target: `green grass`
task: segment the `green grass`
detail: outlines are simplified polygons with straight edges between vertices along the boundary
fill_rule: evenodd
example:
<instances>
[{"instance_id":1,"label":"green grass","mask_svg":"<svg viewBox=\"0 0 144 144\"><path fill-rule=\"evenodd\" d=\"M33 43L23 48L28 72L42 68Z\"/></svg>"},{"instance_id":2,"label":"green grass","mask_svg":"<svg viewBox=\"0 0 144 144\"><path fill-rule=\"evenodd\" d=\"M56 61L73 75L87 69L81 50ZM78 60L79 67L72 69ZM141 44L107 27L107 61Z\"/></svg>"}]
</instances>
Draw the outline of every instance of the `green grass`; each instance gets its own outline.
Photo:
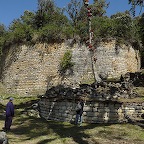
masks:
<instances>
[{"instance_id":1,"label":"green grass","mask_svg":"<svg viewBox=\"0 0 144 144\"><path fill-rule=\"evenodd\" d=\"M21 98L16 98L16 96L14 101L15 105L15 115L11 129L13 129L9 132L7 132L8 139L10 144L26 144L24 143L31 144L116 144L114 143L121 144L123 143L128 144L143 144L144 142L144 132L142 128L138 126L129 124L96 124L88 124L84 123L81 128L67 122L61 122L47 121L43 119L36 117L29 116L24 113L24 109L28 108L33 103L38 100L37 99L32 97L26 98L27 97ZM8 100L4 99L3 103L0 106L0 113L3 113L2 112L5 107L5 105ZM4 118L0 116L0 128L1 130L4 124Z\"/></svg>"},{"instance_id":2,"label":"green grass","mask_svg":"<svg viewBox=\"0 0 144 144\"><path fill-rule=\"evenodd\" d=\"M11 96L15 97L14 98L15 110L15 115L11 129L13 129L9 132L7 132L8 139L10 144L143 144L144 142L144 129L136 125L126 124L89 124L85 123L81 126L83 127L78 127L67 122L61 122L47 121L38 117L34 116L28 116L25 110L30 108L30 106L39 100L35 97L21 97L17 95L10 95L6 93L5 92L1 86L0 85L0 89L2 93L0 95L1 100L0 103L0 128L2 132L2 128L4 125L4 118L2 115L4 111L6 103L8 102L8 98ZM136 92L137 90L141 96L141 100L142 100L144 96L144 92L143 88L136 88Z\"/></svg>"}]
</instances>

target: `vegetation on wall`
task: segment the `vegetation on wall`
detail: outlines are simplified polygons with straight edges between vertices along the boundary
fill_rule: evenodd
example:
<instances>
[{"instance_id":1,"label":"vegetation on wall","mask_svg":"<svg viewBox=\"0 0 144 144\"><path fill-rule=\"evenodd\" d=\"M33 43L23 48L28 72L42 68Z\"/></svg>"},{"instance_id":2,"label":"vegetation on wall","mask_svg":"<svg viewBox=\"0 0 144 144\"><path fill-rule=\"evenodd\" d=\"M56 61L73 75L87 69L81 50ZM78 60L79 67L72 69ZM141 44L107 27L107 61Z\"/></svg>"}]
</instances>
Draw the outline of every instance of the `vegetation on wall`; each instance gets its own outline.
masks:
<instances>
[{"instance_id":1,"label":"vegetation on wall","mask_svg":"<svg viewBox=\"0 0 144 144\"><path fill-rule=\"evenodd\" d=\"M4 25L0 24L0 52L6 47L10 45L15 44L25 43L31 44L39 42L45 42L50 43L57 42L61 42L66 39L73 38L76 36L80 37L81 41L85 42L88 38L88 27L87 10L81 0L71 0L67 7L63 9L58 8L52 0L38 0L38 8L36 12L25 11L23 15L18 19L14 19L7 30ZM93 16L92 17L92 29L94 34L93 41L103 38L115 38L119 41L126 43L130 43L137 48L143 48L142 45L144 45L144 14L138 17L132 17L128 11L121 13L117 13L108 18L106 15L106 10L110 4L105 2L107 0L94 0L92 4L88 6L91 7ZM130 2L132 6L139 5L141 6L144 2L142 1L131 0Z\"/></svg>"},{"instance_id":2,"label":"vegetation on wall","mask_svg":"<svg viewBox=\"0 0 144 144\"><path fill-rule=\"evenodd\" d=\"M66 70L72 68L73 65L74 67L74 62L71 61L72 57L72 53L69 49L68 51L66 51L62 59L61 58L60 67L60 73L64 73Z\"/></svg>"}]
</instances>

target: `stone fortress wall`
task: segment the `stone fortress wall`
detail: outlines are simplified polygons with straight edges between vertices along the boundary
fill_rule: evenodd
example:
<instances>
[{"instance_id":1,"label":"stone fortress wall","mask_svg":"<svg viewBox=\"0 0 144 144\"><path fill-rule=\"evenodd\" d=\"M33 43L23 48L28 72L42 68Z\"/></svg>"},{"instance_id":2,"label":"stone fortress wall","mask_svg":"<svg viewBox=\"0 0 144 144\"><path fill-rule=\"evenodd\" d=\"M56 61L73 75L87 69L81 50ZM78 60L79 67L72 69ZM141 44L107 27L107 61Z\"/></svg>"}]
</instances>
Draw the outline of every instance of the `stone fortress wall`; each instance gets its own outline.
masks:
<instances>
[{"instance_id":1,"label":"stone fortress wall","mask_svg":"<svg viewBox=\"0 0 144 144\"><path fill-rule=\"evenodd\" d=\"M144 113L144 103L121 103L114 101L86 101L85 106L84 104L83 122L92 123L123 123L128 121L126 117L130 117L132 119L140 119L142 114ZM65 100L66 101L60 100L43 98L41 98L40 102L39 100L40 113L41 117L45 118L47 120L63 121L67 121L70 122L75 120L76 111L75 113L76 102L75 101L71 101Z\"/></svg>"},{"instance_id":2,"label":"stone fortress wall","mask_svg":"<svg viewBox=\"0 0 144 144\"><path fill-rule=\"evenodd\" d=\"M72 87L78 87L82 83L90 83L94 82L94 74L97 80L104 78L116 78L128 72L137 72L140 68L140 59L137 51L132 48L132 46L128 46L124 45L120 47L116 47L116 43L115 40L111 40L108 42L101 42L96 48L93 54L88 49L85 45L81 44L75 44L71 47L69 41L61 44L36 44L32 46L23 45L21 46L14 46L7 52L6 57L3 61L3 67L1 71L1 81L4 85L6 89L9 93L18 94L22 96L28 96L32 95L35 96L41 94L45 94L46 90L53 86L59 85L59 84ZM68 70L62 77L59 73L59 66L62 58L67 50L72 50L72 62L74 62L74 65L72 69L72 72Z\"/></svg>"}]
</instances>

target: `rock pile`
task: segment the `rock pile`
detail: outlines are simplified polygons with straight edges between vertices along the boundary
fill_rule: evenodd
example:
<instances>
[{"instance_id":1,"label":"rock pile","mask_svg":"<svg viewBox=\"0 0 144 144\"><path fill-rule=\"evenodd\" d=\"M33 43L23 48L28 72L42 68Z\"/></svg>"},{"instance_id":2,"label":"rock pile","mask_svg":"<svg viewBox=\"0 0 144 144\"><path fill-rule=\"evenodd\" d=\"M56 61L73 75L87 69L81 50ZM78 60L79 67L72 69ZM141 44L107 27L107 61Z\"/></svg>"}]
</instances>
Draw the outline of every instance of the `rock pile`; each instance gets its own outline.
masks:
<instances>
[{"instance_id":1,"label":"rock pile","mask_svg":"<svg viewBox=\"0 0 144 144\"><path fill-rule=\"evenodd\" d=\"M130 80L133 81L133 85L135 86L139 86L144 87L144 73L140 72L135 72L137 73L129 73L130 77Z\"/></svg>"},{"instance_id":2,"label":"rock pile","mask_svg":"<svg viewBox=\"0 0 144 144\"><path fill-rule=\"evenodd\" d=\"M66 87L63 85L59 85L55 87L52 87L46 91L44 97L51 98L67 99L71 99L75 98L76 99L80 97L81 96L89 98L94 98L98 100L115 100L121 98L133 98L139 96L133 91L133 87L137 80L137 75L135 75L131 73L128 73L123 76L121 76L120 80L114 81L112 81L104 80L98 83L94 83L90 85L86 84L82 84L78 86L80 87L73 89L75 88ZM140 80L143 78L139 79Z\"/></svg>"}]
</instances>

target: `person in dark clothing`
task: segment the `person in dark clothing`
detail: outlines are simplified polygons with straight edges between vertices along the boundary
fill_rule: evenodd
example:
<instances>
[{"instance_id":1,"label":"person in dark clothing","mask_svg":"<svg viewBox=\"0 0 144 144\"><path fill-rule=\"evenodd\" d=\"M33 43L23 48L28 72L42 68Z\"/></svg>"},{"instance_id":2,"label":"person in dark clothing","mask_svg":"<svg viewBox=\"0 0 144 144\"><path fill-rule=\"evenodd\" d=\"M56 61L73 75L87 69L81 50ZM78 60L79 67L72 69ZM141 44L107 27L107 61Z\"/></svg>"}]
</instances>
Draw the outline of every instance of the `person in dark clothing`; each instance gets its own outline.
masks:
<instances>
[{"instance_id":1,"label":"person in dark clothing","mask_svg":"<svg viewBox=\"0 0 144 144\"><path fill-rule=\"evenodd\" d=\"M10 98L9 101L6 106L6 114L5 123L4 130L7 130L5 131L10 130L10 128L12 124L12 119L14 115L14 111L13 98Z\"/></svg>"},{"instance_id":2,"label":"person in dark clothing","mask_svg":"<svg viewBox=\"0 0 144 144\"><path fill-rule=\"evenodd\" d=\"M84 103L82 99L80 99L77 104L76 109L76 115L75 124L77 124L75 125L80 124L81 127L82 121L82 117L83 111Z\"/></svg>"}]
</instances>

